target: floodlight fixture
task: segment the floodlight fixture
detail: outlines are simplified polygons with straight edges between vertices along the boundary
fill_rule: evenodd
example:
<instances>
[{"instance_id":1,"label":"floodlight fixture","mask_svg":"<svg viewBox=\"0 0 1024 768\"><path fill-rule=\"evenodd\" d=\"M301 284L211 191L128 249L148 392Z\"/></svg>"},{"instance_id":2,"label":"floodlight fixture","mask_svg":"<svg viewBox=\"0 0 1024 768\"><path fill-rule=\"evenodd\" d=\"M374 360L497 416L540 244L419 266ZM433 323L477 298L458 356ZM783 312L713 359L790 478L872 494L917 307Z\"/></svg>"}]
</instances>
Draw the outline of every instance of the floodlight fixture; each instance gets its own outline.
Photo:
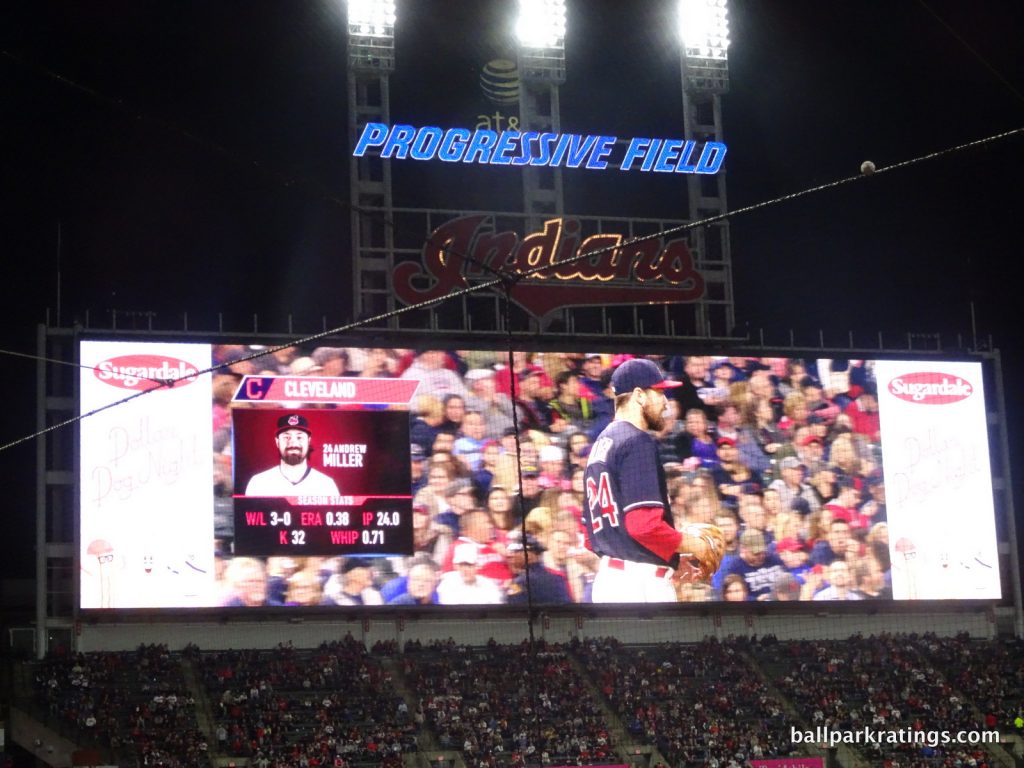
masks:
<instances>
[{"instance_id":1,"label":"floodlight fixture","mask_svg":"<svg viewBox=\"0 0 1024 768\"><path fill-rule=\"evenodd\" d=\"M728 49L730 45L727 0L679 0L678 18L684 65L688 87L698 90L725 92L728 88Z\"/></svg>"},{"instance_id":2,"label":"floodlight fixture","mask_svg":"<svg viewBox=\"0 0 1024 768\"><path fill-rule=\"evenodd\" d=\"M566 12L564 0L519 0L519 14L516 26L516 33L521 46L525 48L542 48L553 49L563 47L566 27Z\"/></svg>"},{"instance_id":3,"label":"floodlight fixture","mask_svg":"<svg viewBox=\"0 0 1024 768\"><path fill-rule=\"evenodd\" d=\"M524 79L562 83L565 78L565 51L566 13L565 0L519 0L515 30L519 45L520 74Z\"/></svg>"},{"instance_id":4,"label":"floodlight fixture","mask_svg":"<svg viewBox=\"0 0 1024 768\"><path fill-rule=\"evenodd\" d=\"M348 24L349 62L352 68L386 72L394 70L394 34L396 19L395 0L347 0Z\"/></svg>"}]
</instances>

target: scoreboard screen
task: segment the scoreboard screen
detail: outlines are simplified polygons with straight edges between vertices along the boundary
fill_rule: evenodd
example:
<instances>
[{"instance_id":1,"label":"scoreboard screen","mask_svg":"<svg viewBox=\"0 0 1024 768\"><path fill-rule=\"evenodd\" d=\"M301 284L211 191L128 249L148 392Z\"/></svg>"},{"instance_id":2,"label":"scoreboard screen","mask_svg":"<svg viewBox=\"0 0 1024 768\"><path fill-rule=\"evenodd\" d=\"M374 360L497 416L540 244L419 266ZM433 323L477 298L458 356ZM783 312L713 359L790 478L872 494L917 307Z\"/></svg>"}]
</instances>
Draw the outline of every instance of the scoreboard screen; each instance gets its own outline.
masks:
<instances>
[{"instance_id":1,"label":"scoreboard screen","mask_svg":"<svg viewBox=\"0 0 1024 768\"><path fill-rule=\"evenodd\" d=\"M580 606L602 601L593 588L603 569L643 567L595 549L583 514L589 503L584 476L592 445L616 416L609 376L630 355L615 351L515 352L511 369L507 352L346 347L272 348L250 345L88 340L80 344L79 524L80 606L84 610L182 608L418 607L443 613L447 605ZM677 579L673 567L650 567L672 585L665 603L736 601L998 600L1001 592L982 366L978 362L709 356L668 349L652 358L682 386L672 389L654 437L667 491L662 520L678 529L697 521L719 525L730 547L721 568L706 584Z\"/></svg>"}]
</instances>

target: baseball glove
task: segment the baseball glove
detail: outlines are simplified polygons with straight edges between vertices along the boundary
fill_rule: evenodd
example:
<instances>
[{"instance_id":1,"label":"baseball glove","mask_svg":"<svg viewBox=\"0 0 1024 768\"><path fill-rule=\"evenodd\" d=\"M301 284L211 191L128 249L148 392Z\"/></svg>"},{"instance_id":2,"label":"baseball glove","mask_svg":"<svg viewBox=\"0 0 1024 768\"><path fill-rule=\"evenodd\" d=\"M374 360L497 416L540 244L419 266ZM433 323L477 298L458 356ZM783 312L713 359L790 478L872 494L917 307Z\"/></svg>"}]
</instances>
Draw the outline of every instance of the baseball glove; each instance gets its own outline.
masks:
<instances>
[{"instance_id":1,"label":"baseball glove","mask_svg":"<svg viewBox=\"0 0 1024 768\"><path fill-rule=\"evenodd\" d=\"M726 546L724 533L716 526L704 523L691 523L683 527L683 535L701 540L702 546L694 548L693 552L685 551L680 554L679 576L685 581L707 581L718 570L725 553Z\"/></svg>"}]
</instances>

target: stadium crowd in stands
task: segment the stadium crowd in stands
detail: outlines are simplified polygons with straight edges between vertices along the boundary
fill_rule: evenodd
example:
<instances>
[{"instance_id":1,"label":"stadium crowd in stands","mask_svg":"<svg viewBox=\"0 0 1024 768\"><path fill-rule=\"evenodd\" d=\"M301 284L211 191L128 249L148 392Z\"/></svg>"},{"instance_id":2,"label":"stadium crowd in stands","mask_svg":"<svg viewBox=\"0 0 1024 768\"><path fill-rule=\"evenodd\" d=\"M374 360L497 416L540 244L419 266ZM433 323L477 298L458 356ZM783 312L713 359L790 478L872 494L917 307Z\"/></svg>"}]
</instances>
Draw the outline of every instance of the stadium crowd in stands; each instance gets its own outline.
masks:
<instances>
[{"instance_id":1,"label":"stadium crowd in stands","mask_svg":"<svg viewBox=\"0 0 1024 768\"><path fill-rule=\"evenodd\" d=\"M35 673L35 688L38 701L50 715L72 726L72 737L84 746L97 746L109 749L113 758L123 765L164 766L171 768L205 768L208 764L208 744L200 732L195 717L195 702L184 680L180 658L161 646L142 646L134 652L79 654L72 657L54 656L41 663Z\"/></svg>"},{"instance_id":2,"label":"stadium crowd in stands","mask_svg":"<svg viewBox=\"0 0 1024 768\"><path fill-rule=\"evenodd\" d=\"M560 765L609 762L613 753L608 726L599 707L577 673L563 649L544 645L531 650L527 643L519 647L490 644L486 649L472 649L450 643L405 654L405 672L420 698L430 725L438 734L442 749L461 748L469 766L494 765L497 757L507 758L508 764ZM509 679L510 667L518 670L514 680Z\"/></svg>"},{"instance_id":3,"label":"stadium crowd in stands","mask_svg":"<svg viewBox=\"0 0 1024 768\"><path fill-rule=\"evenodd\" d=\"M665 645L631 649L610 638L574 644L576 655L593 674L600 689L623 719L632 736L655 745L673 766L728 765L732 760L743 766L750 759L788 756L794 749L789 743L789 728L796 725L739 652L743 644L700 643L694 646Z\"/></svg>"},{"instance_id":4,"label":"stadium crowd in stands","mask_svg":"<svg viewBox=\"0 0 1024 768\"><path fill-rule=\"evenodd\" d=\"M401 765L401 753L416 750L416 725L405 702L391 689L390 678L377 659L368 654L363 645L350 638L324 645L312 651L301 651L285 644L268 651L226 651L196 656L206 692L212 702L219 750L233 757L248 757L257 768L324 766L344 766L363 763L379 764L388 768Z\"/></svg>"},{"instance_id":5,"label":"stadium crowd in stands","mask_svg":"<svg viewBox=\"0 0 1024 768\"><path fill-rule=\"evenodd\" d=\"M214 415L218 509L218 574L224 605L277 606L488 604L525 602L528 579L534 604L587 603L598 559L587 547L580 520L584 503L583 472L593 439L614 416L610 374L629 355L515 352L511 368L503 352L289 347L257 359L239 362L253 351L244 346L217 346L214 362L231 365L215 378ZM866 600L892 597L890 552L880 446L880 427L873 363L862 360L654 356L658 363L684 386L672 390L665 425L657 436L668 477L672 514L677 526L692 522L715 523L727 531L729 550L711 585L679 585L678 600ZM232 557L231 394L243 374L397 377L419 381L410 416L414 555L377 559L293 557ZM522 513L530 541L514 537L523 527ZM524 548L532 571L526 579ZM512 414L521 428L517 441Z\"/></svg>"},{"instance_id":6,"label":"stadium crowd in stands","mask_svg":"<svg viewBox=\"0 0 1024 768\"><path fill-rule=\"evenodd\" d=\"M471 647L445 642L376 645L370 652L350 637L303 651L284 644L270 650L201 651L194 646L174 655L161 646L143 646L136 651L50 657L35 668L36 702L53 718L65 724L76 743L101 747L123 768L208 766L210 757L244 761L257 768L400 766L402 756L430 745L461 753L468 768L619 763L642 746L653 748L668 768L731 768L755 759L813 754L816 746L790 743L791 731L817 728L911 732L1019 732L1024 706L1024 657L1019 640L903 635L837 640L778 641L772 637L626 646L610 638L576 640L565 646L544 643ZM997 764L984 744L933 744L860 744L853 748L868 764L892 768L983 768ZM201 727L201 711L212 713Z\"/></svg>"}]
</instances>

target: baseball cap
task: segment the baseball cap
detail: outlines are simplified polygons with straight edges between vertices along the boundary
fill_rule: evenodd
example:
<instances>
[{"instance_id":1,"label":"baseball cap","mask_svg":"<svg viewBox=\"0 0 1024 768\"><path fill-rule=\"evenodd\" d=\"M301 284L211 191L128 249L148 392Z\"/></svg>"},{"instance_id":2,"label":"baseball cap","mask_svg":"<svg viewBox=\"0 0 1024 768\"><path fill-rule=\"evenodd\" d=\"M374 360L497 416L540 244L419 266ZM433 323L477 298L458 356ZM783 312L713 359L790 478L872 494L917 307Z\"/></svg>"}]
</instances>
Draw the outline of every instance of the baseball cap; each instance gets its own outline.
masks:
<instances>
[{"instance_id":1,"label":"baseball cap","mask_svg":"<svg viewBox=\"0 0 1024 768\"><path fill-rule=\"evenodd\" d=\"M538 367L533 366L529 366L520 371L518 375L519 381L523 381L531 376L537 375L541 375L542 369Z\"/></svg>"},{"instance_id":2,"label":"baseball cap","mask_svg":"<svg viewBox=\"0 0 1024 768\"><path fill-rule=\"evenodd\" d=\"M744 530L740 537L739 542L741 546L749 550L755 554L763 553L766 549L765 538L763 534L758 530L752 529Z\"/></svg>"},{"instance_id":3,"label":"baseball cap","mask_svg":"<svg viewBox=\"0 0 1024 768\"><path fill-rule=\"evenodd\" d=\"M517 552L525 550L537 554L543 553L546 549L542 543L533 535L527 534L524 547L524 542L521 536L511 537L505 551L512 552Z\"/></svg>"},{"instance_id":4,"label":"baseball cap","mask_svg":"<svg viewBox=\"0 0 1024 768\"><path fill-rule=\"evenodd\" d=\"M802 515L807 515L811 513L810 504L807 499L799 496L796 496L790 503L790 510Z\"/></svg>"},{"instance_id":5,"label":"baseball cap","mask_svg":"<svg viewBox=\"0 0 1024 768\"><path fill-rule=\"evenodd\" d=\"M830 504L825 507L831 512L833 522L840 521L851 525L853 518L853 512L845 508L835 504Z\"/></svg>"},{"instance_id":6,"label":"baseball cap","mask_svg":"<svg viewBox=\"0 0 1024 768\"><path fill-rule=\"evenodd\" d=\"M591 352L589 353L585 353L584 359L589 360L594 358L601 359L603 355L600 353Z\"/></svg>"},{"instance_id":7,"label":"baseball cap","mask_svg":"<svg viewBox=\"0 0 1024 768\"><path fill-rule=\"evenodd\" d=\"M735 439L730 437L722 436L717 439L716 444L717 446L728 445L735 447L737 443Z\"/></svg>"},{"instance_id":8,"label":"baseball cap","mask_svg":"<svg viewBox=\"0 0 1024 768\"><path fill-rule=\"evenodd\" d=\"M350 557L345 560L340 570L342 574L346 574L357 568L368 568L372 567L371 562L365 559L355 558Z\"/></svg>"},{"instance_id":9,"label":"baseball cap","mask_svg":"<svg viewBox=\"0 0 1024 768\"><path fill-rule=\"evenodd\" d=\"M277 429L276 434L290 430L301 430L311 435L311 431L307 419L300 414L294 413L281 416L277 422Z\"/></svg>"},{"instance_id":10,"label":"baseball cap","mask_svg":"<svg viewBox=\"0 0 1024 768\"><path fill-rule=\"evenodd\" d=\"M822 438L816 435L811 434L804 437L800 444L803 446L807 446L813 443L823 444Z\"/></svg>"},{"instance_id":11,"label":"baseball cap","mask_svg":"<svg viewBox=\"0 0 1024 768\"><path fill-rule=\"evenodd\" d=\"M465 380L471 383L480 380L493 377L496 372L492 369L478 368L469 370L465 375Z\"/></svg>"},{"instance_id":12,"label":"baseball cap","mask_svg":"<svg viewBox=\"0 0 1024 768\"><path fill-rule=\"evenodd\" d=\"M476 564L477 560L477 545L473 543L461 543L454 546L453 559L453 565L466 564Z\"/></svg>"},{"instance_id":13,"label":"baseball cap","mask_svg":"<svg viewBox=\"0 0 1024 768\"><path fill-rule=\"evenodd\" d=\"M410 457L411 461L423 461L426 457L424 451L421 445L414 443L410 445Z\"/></svg>"},{"instance_id":14,"label":"baseball cap","mask_svg":"<svg viewBox=\"0 0 1024 768\"><path fill-rule=\"evenodd\" d=\"M791 469L797 469L803 466L799 459L792 456L790 456L783 459L780 464L780 469L784 470Z\"/></svg>"},{"instance_id":15,"label":"baseball cap","mask_svg":"<svg viewBox=\"0 0 1024 768\"><path fill-rule=\"evenodd\" d=\"M776 579L774 585L774 596L776 600L799 600L800 586L796 578L791 573L782 573Z\"/></svg>"},{"instance_id":16,"label":"baseball cap","mask_svg":"<svg viewBox=\"0 0 1024 768\"><path fill-rule=\"evenodd\" d=\"M841 489L846 488L856 488L856 482L854 478L844 473L842 474L837 473L836 482L837 488Z\"/></svg>"},{"instance_id":17,"label":"baseball cap","mask_svg":"<svg viewBox=\"0 0 1024 768\"><path fill-rule=\"evenodd\" d=\"M314 373L322 372L323 368L311 357L300 357L296 359L291 363L289 372L293 375L306 375Z\"/></svg>"},{"instance_id":18,"label":"baseball cap","mask_svg":"<svg viewBox=\"0 0 1024 768\"><path fill-rule=\"evenodd\" d=\"M750 481L742 484L741 487L741 494L746 495L760 495L763 493L763 489L760 483Z\"/></svg>"},{"instance_id":19,"label":"baseball cap","mask_svg":"<svg viewBox=\"0 0 1024 768\"><path fill-rule=\"evenodd\" d=\"M326 346L317 348L313 351L312 358L318 366L322 366L326 363L333 360L347 358L348 354L346 349L342 347L329 347Z\"/></svg>"},{"instance_id":20,"label":"baseball cap","mask_svg":"<svg viewBox=\"0 0 1024 768\"><path fill-rule=\"evenodd\" d=\"M779 541L776 545L777 552L793 552L802 551L803 547L799 540L794 537L788 537Z\"/></svg>"},{"instance_id":21,"label":"baseball cap","mask_svg":"<svg viewBox=\"0 0 1024 768\"><path fill-rule=\"evenodd\" d=\"M546 445L541 448L539 452L539 460L542 462L559 461L563 461L564 457L562 449L557 446L551 445Z\"/></svg>"},{"instance_id":22,"label":"baseball cap","mask_svg":"<svg viewBox=\"0 0 1024 768\"><path fill-rule=\"evenodd\" d=\"M830 465L823 461L819 461L817 462L813 462L808 465L808 475L812 478L825 471L834 471Z\"/></svg>"},{"instance_id":23,"label":"baseball cap","mask_svg":"<svg viewBox=\"0 0 1024 768\"><path fill-rule=\"evenodd\" d=\"M681 386L681 382L667 379L659 366L651 360L636 358L623 362L612 374L611 383L613 390L616 394L626 394L636 388L647 389L663 389Z\"/></svg>"}]
</instances>

